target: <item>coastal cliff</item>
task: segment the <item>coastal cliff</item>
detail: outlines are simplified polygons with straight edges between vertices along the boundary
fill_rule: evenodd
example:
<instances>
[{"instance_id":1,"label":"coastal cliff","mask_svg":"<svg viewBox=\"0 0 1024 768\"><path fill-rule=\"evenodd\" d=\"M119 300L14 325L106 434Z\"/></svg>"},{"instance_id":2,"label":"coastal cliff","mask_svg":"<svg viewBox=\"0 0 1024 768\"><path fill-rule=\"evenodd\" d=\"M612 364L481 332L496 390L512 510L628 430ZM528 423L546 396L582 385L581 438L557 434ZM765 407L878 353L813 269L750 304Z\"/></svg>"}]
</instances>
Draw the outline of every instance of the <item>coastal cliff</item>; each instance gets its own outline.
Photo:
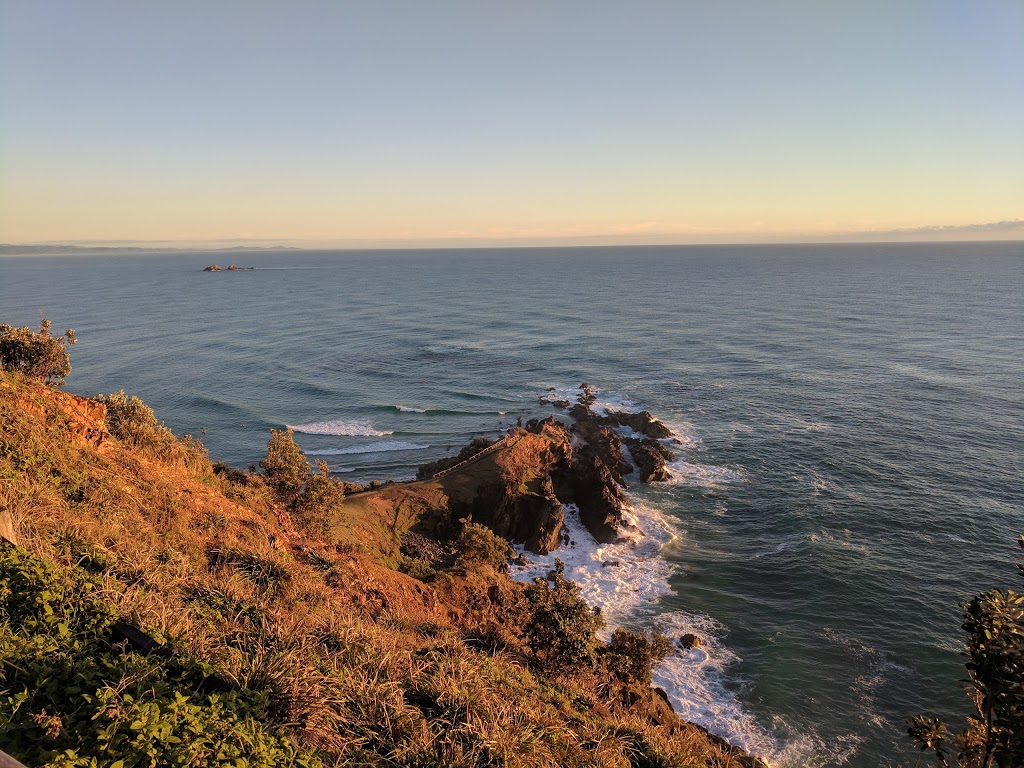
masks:
<instances>
[{"instance_id":1,"label":"coastal cliff","mask_svg":"<svg viewBox=\"0 0 1024 768\"><path fill-rule=\"evenodd\" d=\"M174 438L139 401L114 395L96 400L76 397L6 373L0 379L0 499L17 545L0 542L0 605L6 704L0 704L2 749L33 766L150 755L152 764L254 765L619 766L758 766L760 762L675 715L664 696L650 686L650 665L661 651L654 637L618 632L605 644L592 635L600 620L557 573L544 584L523 585L507 577L508 538L539 552L556 550L562 535L563 503L576 503L595 535L616 536L631 449L602 418L534 421L455 465L416 482L385 484L373 489L345 486L305 465L301 490L286 499L271 473L243 472L210 462L200 442ZM552 631L554 615L580 622Z\"/></svg>"}]
</instances>

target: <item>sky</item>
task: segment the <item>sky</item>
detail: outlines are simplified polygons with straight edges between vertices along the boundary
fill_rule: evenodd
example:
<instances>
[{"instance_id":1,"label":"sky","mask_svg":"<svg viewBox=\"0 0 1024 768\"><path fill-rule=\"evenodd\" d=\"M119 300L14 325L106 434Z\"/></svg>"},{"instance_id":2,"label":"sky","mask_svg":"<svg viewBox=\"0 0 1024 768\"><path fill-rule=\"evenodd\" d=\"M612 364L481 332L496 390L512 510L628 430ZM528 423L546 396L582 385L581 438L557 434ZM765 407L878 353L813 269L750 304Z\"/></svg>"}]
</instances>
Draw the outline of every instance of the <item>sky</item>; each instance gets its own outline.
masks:
<instances>
[{"instance_id":1,"label":"sky","mask_svg":"<svg viewBox=\"0 0 1024 768\"><path fill-rule=\"evenodd\" d=\"M1018 0L808 0L454 1L235 0L0 0L0 243L146 241L326 243L515 242L753 242L809 239L1024 238L1024 2Z\"/></svg>"}]
</instances>

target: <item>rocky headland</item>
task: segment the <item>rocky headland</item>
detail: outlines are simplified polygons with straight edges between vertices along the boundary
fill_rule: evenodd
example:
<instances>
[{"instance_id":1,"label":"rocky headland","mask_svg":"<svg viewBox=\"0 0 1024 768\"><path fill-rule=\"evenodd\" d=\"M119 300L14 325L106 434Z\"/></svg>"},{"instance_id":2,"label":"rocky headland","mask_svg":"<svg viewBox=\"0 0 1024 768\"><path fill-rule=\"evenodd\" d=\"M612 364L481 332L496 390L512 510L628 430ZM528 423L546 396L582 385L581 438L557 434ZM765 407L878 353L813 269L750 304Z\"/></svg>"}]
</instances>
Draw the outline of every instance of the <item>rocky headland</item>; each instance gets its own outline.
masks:
<instances>
[{"instance_id":1,"label":"rocky headland","mask_svg":"<svg viewBox=\"0 0 1024 768\"><path fill-rule=\"evenodd\" d=\"M167 756L187 743L204 766L301 764L316 767L365 761L382 765L692 765L758 768L764 764L675 714L664 692L650 686L650 667L665 649L662 638L619 630L605 643L594 635L598 616L558 572L529 585L508 578L509 540L534 553L552 552L564 542L564 505L575 504L586 527L601 541L613 541L624 522L626 477L656 478L665 456L646 441L663 441L664 425L648 416L597 412L582 400L569 419L533 419L495 442L476 440L458 455L424 467L418 481L352 486L312 468L295 446L296 481L280 464L246 472L211 463L199 441L175 438L140 401L122 395L79 398L16 375L0 375L0 475L5 478L0 548L0 582L19 586L0 598L0 623L28 635L7 634L9 652L0 669L10 686L47 695L0 711L14 729L4 749L27 764L44 765L55 753L107 759L108 734L117 732L117 759L137 760L138 723L148 717L146 753ZM204 727L220 735L207 746L194 740ZM243 745L223 759L218 744ZM37 656L42 641L61 652ZM105 691L125 691L114 707Z\"/></svg>"}]
</instances>

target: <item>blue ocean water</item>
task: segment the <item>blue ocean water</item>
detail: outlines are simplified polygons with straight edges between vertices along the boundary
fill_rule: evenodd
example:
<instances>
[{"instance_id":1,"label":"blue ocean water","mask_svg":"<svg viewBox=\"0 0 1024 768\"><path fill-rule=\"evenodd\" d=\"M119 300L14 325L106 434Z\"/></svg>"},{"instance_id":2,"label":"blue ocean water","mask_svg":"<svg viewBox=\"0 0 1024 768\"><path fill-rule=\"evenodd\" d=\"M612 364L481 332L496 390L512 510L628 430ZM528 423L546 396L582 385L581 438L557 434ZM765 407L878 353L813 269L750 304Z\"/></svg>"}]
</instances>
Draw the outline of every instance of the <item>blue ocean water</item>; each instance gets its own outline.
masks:
<instances>
[{"instance_id":1,"label":"blue ocean water","mask_svg":"<svg viewBox=\"0 0 1024 768\"><path fill-rule=\"evenodd\" d=\"M681 441L671 484L631 489L648 540L621 552L640 564L620 574L578 572L621 602L613 613L628 623L699 632L708 642L704 651L673 660L659 675L689 716L783 765L924 765L904 736L905 719L916 712L962 715L959 605L989 586L1016 586L1015 539L1024 526L1024 243L451 250L348 252L174 253L125 256L0 257L0 321L28 325L42 313L79 334L67 390L86 395L123 389L142 397L176 432L201 435L215 458L246 467L261 458L270 427L296 426L300 443L347 479L410 478L418 463L453 452L475 434L495 435L523 417L553 413L537 396L588 381L609 401L647 409L673 426ZM205 274L202 266L231 258L259 270Z\"/></svg>"}]
</instances>

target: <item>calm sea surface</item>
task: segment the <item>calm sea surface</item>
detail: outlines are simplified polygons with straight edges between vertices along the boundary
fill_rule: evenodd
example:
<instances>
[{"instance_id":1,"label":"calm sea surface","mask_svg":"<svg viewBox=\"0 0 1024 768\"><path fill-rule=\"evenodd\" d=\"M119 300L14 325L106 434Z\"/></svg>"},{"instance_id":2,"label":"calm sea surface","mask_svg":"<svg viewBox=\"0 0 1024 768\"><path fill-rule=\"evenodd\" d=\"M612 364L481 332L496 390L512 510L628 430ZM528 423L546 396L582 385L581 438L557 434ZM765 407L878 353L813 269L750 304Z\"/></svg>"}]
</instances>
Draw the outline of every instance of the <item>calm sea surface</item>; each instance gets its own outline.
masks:
<instances>
[{"instance_id":1,"label":"calm sea surface","mask_svg":"<svg viewBox=\"0 0 1024 768\"><path fill-rule=\"evenodd\" d=\"M670 532L635 557L657 559L668 588L623 620L699 630L710 643L705 653L678 660L663 682L692 697L688 715L785 765L924 765L903 736L905 717L920 711L953 716L964 711L958 605L988 586L1020 586L1013 565L1024 509L1024 244L967 244L242 253L0 258L0 323L35 324L40 309L61 329L74 326L79 337L66 390L86 395L123 389L140 396L177 432L202 435L213 456L244 467L261 458L269 427L297 426L300 443L347 479L408 478L417 464L454 451L476 433L496 435L520 417L548 414L537 394L589 382L608 400L648 409L674 426L682 442L672 484L636 490L635 501ZM231 260L261 269L236 273L202 274L203 265Z\"/></svg>"}]
</instances>

